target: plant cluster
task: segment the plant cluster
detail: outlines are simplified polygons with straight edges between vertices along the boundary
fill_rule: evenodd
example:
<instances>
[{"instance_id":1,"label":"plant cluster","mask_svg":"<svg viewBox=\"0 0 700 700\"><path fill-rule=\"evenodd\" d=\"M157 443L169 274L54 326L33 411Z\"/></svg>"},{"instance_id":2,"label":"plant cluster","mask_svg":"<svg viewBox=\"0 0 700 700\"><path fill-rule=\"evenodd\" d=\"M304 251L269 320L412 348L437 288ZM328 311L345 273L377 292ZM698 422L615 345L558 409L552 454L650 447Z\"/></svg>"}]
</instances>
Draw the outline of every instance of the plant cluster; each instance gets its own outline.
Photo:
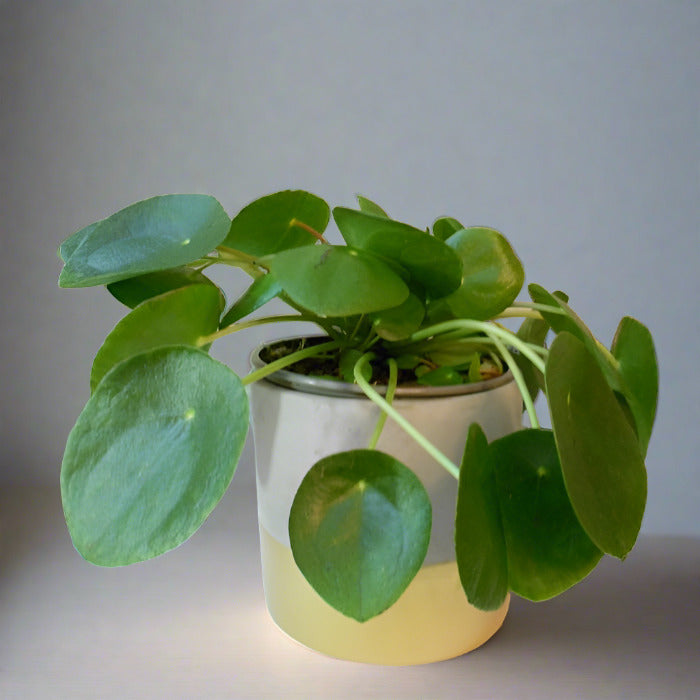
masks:
<instances>
[{"instance_id":1,"label":"plant cluster","mask_svg":"<svg viewBox=\"0 0 700 700\"><path fill-rule=\"evenodd\" d=\"M345 244L330 244L323 236L332 214L325 201L304 191L284 191L255 200L231 219L213 196L169 195L143 200L73 234L59 247L61 287L103 286L129 309L98 350L90 374L91 396L68 438L60 476L64 513L76 549L89 561L109 567L158 556L186 540L210 514L232 479L249 428L246 386L278 370L311 360L325 367L322 374L357 383L384 413L367 448L332 455L313 465L299 487L288 523L294 559L312 586L336 609L358 620L370 619L395 602L423 564L430 536L431 505L423 486L407 465L375 449L384 418L393 418L458 481L454 552L468 601L482 609L498 608L509 591L539 601L561 593L589 573L604 553L624 558L637 538L646 502L645 455L655 415L658 382L654 345L649 331L635 319L624 317L608 350L569 307L566 295L529 284L530 302L515 302L524 282L523 266L503 234L486 227L465 227L453 218L441 217L426 231L392 219L378 205L360 196L358 209L336 207L332 215ZM530 427L489 443L478 424L470 426L462 463L457 466L402 418L392 403L398 381L429 385L475 382L510 370L521 392ZM213 342L253 326L279 321L313 322L323 335L242 378L207 354ZM241 269L252 281L232 304L206 273L214 264ZM540 390L546 396L553 429L540 428L533 400ZM254 313L275 297L289 305L289 314L266 316ZM506 317L523 318L516 333L499 322Z\"/></svg>"}]
</instances>

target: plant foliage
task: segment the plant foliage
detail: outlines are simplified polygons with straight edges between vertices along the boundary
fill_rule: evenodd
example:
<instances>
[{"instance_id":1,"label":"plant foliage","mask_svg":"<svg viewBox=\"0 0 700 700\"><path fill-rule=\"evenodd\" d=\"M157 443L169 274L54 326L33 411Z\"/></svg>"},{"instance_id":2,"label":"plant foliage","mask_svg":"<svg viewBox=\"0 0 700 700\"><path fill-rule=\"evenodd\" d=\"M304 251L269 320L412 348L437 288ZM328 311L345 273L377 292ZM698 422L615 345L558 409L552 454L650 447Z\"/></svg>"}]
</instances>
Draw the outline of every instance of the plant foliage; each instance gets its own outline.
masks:
<instances>
[{"instance_id":1,"label":"plant foliage","mask_svg":"<svg viewBox=\"0 0 700 700\"><path fill-rule=\"evenodd\" d=\"M655 416L658 376L653 340L648 330L636 319L623 318L610 350L598 341L569 305L567 295L530 284L531 302L516 302L526 277L519 259L504 235L486 227L464 227L456 218L440 217L426 230L393 219L375 202L358 196L359 208L330 207L320 198L304 191L283 191L253 201L231 220L213 196L167 195L138 202L73 234L59 247L61 287L105 286L128 310L97 352L90 379L92 394L68 438L60 476L66 521L75 546L88 561L110 567L155 557L183 542L202 524L229 485L249 427L245 386L279 369L312 361L325 376L356 382L388 416L400 421L389 401L397 382L435 386L476 382L512 370L532 426L489 443L478 423L470 427L461 466L450 463L411 426L402 426L458 479L454 552L466 597L480 609L497 609L510 591L534 601L556 596L587 575L605 553L624 558L637 539L646 500L645 456ZM408 467L372 447L330 456L311 467L300 487L290 514L289 529L294 559L310 583L325 600L346 615L364 622L397 601L422 564L431 534L431 506L422 484ZM243 379L208 355L211 343L252 326L277 321L315 322L325 339L274 360ZM226 307L224 291L206 275L212 265L238 269L250 279L249 287ZM543 391L550 409L552 430L541 430L532 400ZM290 306L290 314L269 318L255 313L276 297ZM330 244L323 235L332 217L345 244ZM517 333L498 323L501 317L522 317ZM386 400L372 388L371 383L389 384Z\"/></svg>"}]
</instances>

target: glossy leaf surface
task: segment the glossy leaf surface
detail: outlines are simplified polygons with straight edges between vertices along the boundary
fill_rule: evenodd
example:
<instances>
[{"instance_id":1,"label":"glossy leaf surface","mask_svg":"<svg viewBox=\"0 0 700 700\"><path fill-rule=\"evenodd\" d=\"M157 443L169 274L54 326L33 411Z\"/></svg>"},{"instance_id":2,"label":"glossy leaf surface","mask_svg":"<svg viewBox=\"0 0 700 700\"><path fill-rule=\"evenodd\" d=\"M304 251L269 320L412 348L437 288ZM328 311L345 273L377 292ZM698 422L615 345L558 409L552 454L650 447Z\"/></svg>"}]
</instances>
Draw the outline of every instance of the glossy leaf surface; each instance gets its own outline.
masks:
<instances>
[{"instance_id":1,"label":"glossy leaf surface","mask_svg":"<svg viewBox=\"0 0 700 700\"><path fill-rule=\"evenodd\" d=\"M314 244L318 239L305 227L309 227L319 234L323 233L329 221L330 211L326 202L315 195L301 190L287 190L262 197L249 204L238 213L232 221L230 231L224 242L226 246L254 256L262 256L295 247Z\"/></svg>"},{"instance_id":2,"label":"glossy leaf surface","mask_svg":"<svg viewBox=\"0 0 700 700\"><path fill-rule=\"evenodd\" d=\"M501 606L508 592L508 577L506 545L501 520L493 464L486 437L478 424L471 424L460 472L456 513L456 557L461 582L470 603L481 610L495 610Z\"/></svg>"},{"instance_id":3,"label":"glossy leaf surface","mask_svg":"<svg viewBox=\"0 0 700 700\"><path fill-rule=\"evenodd\" d=\"M234 323L250 314L277 296L282 290L281 286L271 275L267 274L256 278L244 293L231 307L227 312L221 322L219 327L224 328Z\"/></svg>"},{"instance_id":4,"label":"glossy leaf surface","mask_svg":"<svg viewBox=\"0 0 700 700\"><path fill-rule=\"evenodd\" d=\"M189 285L150 299L138 306L120 321L110 333L97 353L93 363L90 380L91 391L94 391L105 374L116 364L132 356L157 347L168 345L196 345L199 338L217 330L220 312L220 300L218 288L212 285Z\"/></svg>"},{"instance_id":5,"label":"glossy leaf surface","mask_svg":"<svg viewBox=\"0 0 700 700\"><path fill-rule=\"evenodd\" d=\"M478 227L473 227L456 232L446 240L446 244L455 250L462 262L463 276L460 288L446 299L447 304L455 316L480 320L492 318L509 306L515 299L522 287L524 280L524 272L520 261L504 236L493 229Z\"/></svg>"},{"instance_id":6,"label":"glossy leaf surface","mask_svg":"<svg viewBox=\"0 0 700 700\"><path fill-rule=\"evenodd\" d=\"M295 561L306 578L323 599L342 613L359 621L365 621L381 613L396 601L418 571L426 555L431 529L431 504L419 479L405 466L390 456L374 450L354 450L326 457L313 466L304 479L293 502L289 523L290 540Z\"/></svg>"},{"instance_id":7,"label":"glossy leaf surface","mask_svg":"<svg viewBox=\"0 0 700 700\"><path fill-rule=\"evenodd\" d=\"M636 436L606 380L596 360L581 340L566 331L561 331L550 348L545 375L552 424L567 490L576 515L590 538L602 551L623 558L634 545L640 528L646 500L646 472Z\"/></svg>"},{"instance_id":8,"label":"glossy leaf surface","mask_svg":"<svg viewBox=\"0 0 700 700\"><path fill-rule=\"evenodd\" d=\"M233 474L248 431L248 404L244 388L234 372L193 347L161 348L132 358L116 366L100 384L82 412L68 438L61 471L61 490L66 521L75 547L88 561L105 566L120 566L154 557L179 545L196 531L223 495Z\"/></svg>"},{"instance_id":9,"label":"glossy leaf surface","mask_svg":"<svg viewBox=\"0 0 700 700\"><path fill-rule=\"evenodd\" d=\"M403 223L351 209L336 207L333 211L333 216L340 231L348 245L394 261L408 271L412 280L416 282L432 297L442 297L455 290L460 285L462 273L460 260L447 245L425 232Z\"/></svg>"},{"instance_id":10,"label":"glossy leaf surface","mask_svg":"<svg viewBox=\"0 0 700 700\"><path fill-rule=\"evenodd\" d=\"M515 432L492 442L489 447L494 465L502 520L507 550L509 588L520 596L536 601L544 600L559 594L585 577L595 567L603 553L593 544L581 526L572 508L564 483L552 431L527 429Z\"/></svg>"},{"instance_id":11,"label":"glossy leaf surface","mask_svg":"<svg viewBox=\"0 0 700 700\"><path fill-rule=\"evenodd\" d=\"M108 291L119 301L128 307L133 309L139 304L146 300L172 290L195 284L204 284L215 286L213 282L199 271L188 267L183 266L177 268L150 273L112 283L107 286ZM223 307L223 294L220 294Z\"/></svg>"},{"instance_id":12,"label":"glossy leaf surface","mask_svg":"<svg viewBox=\"0 0 700 700\"><path fill-rule=\"evenodd\" d=\"M320 316L339 317L366 313L400 305L405 301L409 293L407 286L390 267L374 256L342 246L321 245L300 247L281 252L264 260L274 278L294 302Z\"/></svg>"},{"instance_id":13,"label":"glossy leaf surface","mask_svg":"<svg viewBox=\"0 0 700 700\"><path fill-rule=\"evenodd\" d=\"M612 346L612 353L619 363L619 369L624 385L624 394L634 417L642 454L646 453L655 418L658 395L658 370L653 339L648 329L638 321L630 317L625 317L620 321Z\"/></svg>"},{"instance_id":14,"label":"glossy leaf surface","mask_svg":"<svg viewBox=\"0 0 700 700\"><path fill-rule=\"evenodd\" d=\"M69 239L59 249L68 257L59 278L59 285L63 287L83 287L107 284L138 275L185 265L208 254L226 237L231 220L215 198L204 195L166 195L138 202L120 211L90 228L77 245Z\"/></svg>"}]
</instances>

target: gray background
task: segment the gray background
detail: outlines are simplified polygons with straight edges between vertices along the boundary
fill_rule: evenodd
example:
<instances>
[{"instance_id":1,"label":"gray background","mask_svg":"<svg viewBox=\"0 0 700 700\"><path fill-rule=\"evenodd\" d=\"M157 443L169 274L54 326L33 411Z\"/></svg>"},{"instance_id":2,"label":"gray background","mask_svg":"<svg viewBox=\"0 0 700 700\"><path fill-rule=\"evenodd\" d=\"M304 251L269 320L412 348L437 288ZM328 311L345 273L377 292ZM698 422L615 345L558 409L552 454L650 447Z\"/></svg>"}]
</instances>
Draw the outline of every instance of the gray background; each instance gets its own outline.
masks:
<instances>
[{"instance_id":1,"label":"gray background","mask_svg":"<svg viewBox=\"0 0 700 700\"><path fill-rule=\"evenodd\" d=\"M56 247L71 232L136 200L169 192L206 192L217 196L231 215L257 196L288 187L310 189L334 204L352 204L356 191L372 197L398 218L423 227L442 214L499 228L509 236L525 265L529 281L568 291L572 304L600 338L609 343L621 315L633 315L649 325L657 340L662 385L658 419L648 456L649 500L645 532L700 535L696 352L699 347L698 298L700 159L700 4L690 1L372 2L60 2L0 0L0 319L3 335L0 350L0 482L57 483L64 440L87 398L91 358L123 311L104 290L58 290ZM215 354L243 372L250 346L278 331L266 331L220 342ZM247 449L233 486L252 490L252 454ZM235 275L229 289L242 290L246 280Z\"/></svg>"}]
</instances>

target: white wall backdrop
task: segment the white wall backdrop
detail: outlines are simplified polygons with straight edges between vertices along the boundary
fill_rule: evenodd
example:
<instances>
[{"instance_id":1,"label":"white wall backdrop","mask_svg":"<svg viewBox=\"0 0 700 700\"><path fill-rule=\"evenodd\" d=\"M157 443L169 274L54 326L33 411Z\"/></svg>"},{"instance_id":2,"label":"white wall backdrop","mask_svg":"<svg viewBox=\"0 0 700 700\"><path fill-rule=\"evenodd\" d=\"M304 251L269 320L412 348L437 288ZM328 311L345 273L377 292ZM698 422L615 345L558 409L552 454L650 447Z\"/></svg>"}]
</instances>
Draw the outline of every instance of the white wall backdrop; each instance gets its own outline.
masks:
<instances>
[{"instance_id":1,"label":"white wall backdrop","mask_svg":"<svg viewBox=\"0 0 700 700\"><path fill-rule=\"evenodd\" d=\"M599 337L610 341L619 317L629 313L647 324L657 338L662 384L657 428L649 452L649 499L645 532L700 534L700 453L698 397L700 212L700 3L680 0L397 1L146 1L0 0L0 328L0 480L57 483L64 441L86 398L91 358L122 312L104 290L58 290L56 246L73 231L136 200L168 192L207 192L217 196L231 214L259 195L290 187L310 189L335 204L351 204L356 191L372 197L397 217L424 226L441 214L502 229L512 240L532 281L563 290ZM231 340L215 352L243 372L249 348ZM251 452L247 451L233 487L252 489Z\"/></svg>"}]
</instances>

